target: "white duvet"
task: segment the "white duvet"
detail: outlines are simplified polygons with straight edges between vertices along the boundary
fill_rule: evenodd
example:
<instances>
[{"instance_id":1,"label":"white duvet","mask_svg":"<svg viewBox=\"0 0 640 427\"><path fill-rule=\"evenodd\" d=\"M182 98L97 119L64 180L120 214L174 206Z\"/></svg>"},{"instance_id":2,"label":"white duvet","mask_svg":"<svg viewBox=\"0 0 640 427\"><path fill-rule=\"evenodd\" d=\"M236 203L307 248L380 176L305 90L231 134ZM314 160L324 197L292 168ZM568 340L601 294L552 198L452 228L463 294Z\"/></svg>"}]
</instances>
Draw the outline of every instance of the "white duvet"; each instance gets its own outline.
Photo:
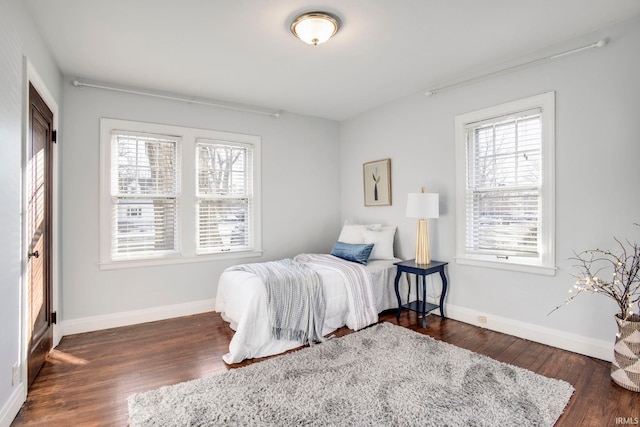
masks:
<instances>
[{"instance_id":1,"label":"white duvet","mask_svg":"<svg viewBox=\"0 0 640 427\"><path fill-rule=\"evenodd\" d=\"M283 352L300 346L300 342L294 341L276 340L272 338L267 309L267 297L265 287L260 278L252 273L240 271L226 271L221 275L218 285L215 310L221 313L222 318L230 323L230 327L236 331L229 345L229 351L222 359L229 364L238 363L245 359L263 357ZM347 292L341 275L336 271L314 265L309 265L321 275L326 303L326 310L323 331L324 336L345 325L353 329L353 317L348 309ZM388 309L397 308L397 300L393 286L396 270L393 264L396 260L370 260L367 267L371 273L373 285L372 292L378 313ZM408 289L404 274L400 284L400 291L403 303Z\"/></svg>"}]
</instances>

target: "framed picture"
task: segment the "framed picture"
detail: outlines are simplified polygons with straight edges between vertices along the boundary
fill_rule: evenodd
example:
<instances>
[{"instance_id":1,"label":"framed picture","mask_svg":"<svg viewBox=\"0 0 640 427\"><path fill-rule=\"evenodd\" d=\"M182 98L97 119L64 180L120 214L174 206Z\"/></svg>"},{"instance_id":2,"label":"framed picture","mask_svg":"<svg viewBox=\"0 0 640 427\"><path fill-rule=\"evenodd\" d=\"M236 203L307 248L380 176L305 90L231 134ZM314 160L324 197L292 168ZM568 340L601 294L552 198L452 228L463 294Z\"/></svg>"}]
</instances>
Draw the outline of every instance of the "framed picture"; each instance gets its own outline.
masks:
<instances>
[{"instance_id":1,"label":"framed picture","mask_svg":"<svg viewBox=\"0 0 640 427\"><path fill-rule=\"evenodd\" d=\"M364 198L365 206L387 206L391 205L391 173L390 158L369 162L363 164Z\"/></svg>"}]
</instances>

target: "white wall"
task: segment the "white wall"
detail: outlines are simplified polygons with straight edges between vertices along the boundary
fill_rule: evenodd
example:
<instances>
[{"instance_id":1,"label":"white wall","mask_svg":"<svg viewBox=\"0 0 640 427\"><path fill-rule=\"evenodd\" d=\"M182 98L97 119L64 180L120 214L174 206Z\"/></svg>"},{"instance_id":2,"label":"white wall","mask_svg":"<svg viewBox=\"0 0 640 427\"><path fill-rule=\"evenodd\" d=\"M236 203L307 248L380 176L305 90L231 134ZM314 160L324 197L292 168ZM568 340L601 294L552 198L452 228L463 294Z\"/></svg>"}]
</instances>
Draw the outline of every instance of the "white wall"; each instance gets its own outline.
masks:
<instances>
[{"instance_id":1,"label":"white wall","mask_svg":"<svg viewBox=\"0 0 640 427\"><path fill-rule=\"evenodd\" d=\"M342 218L357 222L380 222L399 225L397 240L400 257L414 258L416 221L404 217L407 193L419 191L420 185L440 194L441 218L429 221L433 259L449 261L450 291L447 298L451 316L472 323L480 313L488 317L487 327L505 331L604 358L609 358L616 329L613 317L617 306L602 296L582 297L548 317L548 312L565 300L574 281L569 274L572 252L592 248L614 248L613 235L640 241L640 228L632 225L640 220L640 197L636 188L640 183L640 142L637 129L640 107L640 20L636 19L622 25L567 43L565 47L577 47L597 41L602 36L610 37L609 45L570 56L525 70L486 80L429 97L419 93L341 123ZM556 90L556 243L558 272L555 277L457 265L453 259L455 252L455 195L454 117L459 114L542 93ZM389 207L363 207L361 163L388 157L392 160L393 205Z\"/></svg>"},{"instance_id":2,"label":"white wall","mask_svg":"<svg viewBox=\"0 0 640 427\"><path fill-rule=\"evenodd\" d=\"M399 225L397 244L400 257L413 258L415 222L404 217L406 194L424 185L441 195L441 218L431 222L433 258L450 261L451 290L447 299L451 315L468 320L477 312L488 315L488 327L537 334L550 341L554 331L561 339L585 340L587 354L593 344L613 342L615 305L600 297L583 298L548 317L547 312L565 299L572 281L567 271L572 250L613 246L612 235L640 239L637 223L640 201L634 189L640 181L640 146L634 124L640 116L640 24L637 20L578 42L591 42L604 35L612 38L606 47L430 97L418 93L341 123L287 114L279 119L71 86L69 76L62 84L58 70L21 0L0 0L0 174L3 202L0 206L0 397L0 426L9 424L24 399L24 383L11 385L11 367L20 359L21 211L20 166L22 160L23 56L28 57L63 112L60 145L62 184L62 287L61 319L79 329L92 323L85 320L105 317L108 324L120 315L214 299L218 276L231 261L105 271L98 269L98 175L99 117L107 117L163 123L261 135L263 143L263 257L251 261L275 259L306 251L328 251L335 240L341 220L386 222ZM557 91L557 276L548 277L455 265L453 261L455 229L454 137L453 118L458 114L551 90ZM363 208L362 183L362 162L392 158L393 206Z\"/></svg>"},{"instance_id":3,"label":"white wall","mask_svg":"<svg viewBox=\"0 0 640 427\"><path fill-rule=\"evenodd\" d=\"M119 324L126 316L131 320L145 320L143 314L161 307L176 305L212 310L219 276L225 267L233 264L269 260L292 256L303 251L329 251L339 229L340 214L339 173L339 127L337 122L285 113L278 118L89 88L77 88L72 85L73 77L65 77L63 87L65 104L63 152L62 156L63 264L62 314L65 334ZM101 117L167 124L257 135L262 136L262 227L264 253L263 257L165 266L109 270L99 270L99 217L99 121Z\"/></svg>"},{"instance_id":4,"label":"white wall","mask_svg":"<svg viewBox=\"0 0 640 427\"><path fill-rule=\"evenodd\" d=\"M2 198L0 205L0 234L2 241L0 245L0 336L0 426L10 425L24 399L26 386L21 379L12 386L11 367L23 357L20 352L20 314L22 275L21 211L22 117L23 108L24 80L23 57L27 57L56 101L60 101L60 73L48 52L22 2L18 0L0 0L0 182Z\"/></svg>"}]
</instances>

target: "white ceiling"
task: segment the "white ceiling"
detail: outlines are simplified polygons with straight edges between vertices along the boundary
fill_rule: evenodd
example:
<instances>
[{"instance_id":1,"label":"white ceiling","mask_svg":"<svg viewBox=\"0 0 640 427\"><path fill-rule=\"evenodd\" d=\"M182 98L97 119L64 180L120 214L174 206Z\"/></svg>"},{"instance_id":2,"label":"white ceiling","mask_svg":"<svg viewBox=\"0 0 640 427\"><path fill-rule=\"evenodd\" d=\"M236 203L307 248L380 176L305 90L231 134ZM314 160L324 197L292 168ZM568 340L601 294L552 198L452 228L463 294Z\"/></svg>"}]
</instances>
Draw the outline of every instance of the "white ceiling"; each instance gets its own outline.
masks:
<instances>
[{"instance_id":1,"label":"white ceiling","mask_svg":"<svg viewBox=\"0 0 640 427\"><path fill-rule=\"evenodd\" d=\"M640 1L632 0L322 0L25 0L63 74L75 78L257 106L333 119L342 120L405 95L418 92L474 70L544 50L640 14ZM306 45L292 36L289 30L290 22L300 13L318 10L329 12L339 17L343 25L334 38L319 46Z\"/></svg>"}]
</instances>

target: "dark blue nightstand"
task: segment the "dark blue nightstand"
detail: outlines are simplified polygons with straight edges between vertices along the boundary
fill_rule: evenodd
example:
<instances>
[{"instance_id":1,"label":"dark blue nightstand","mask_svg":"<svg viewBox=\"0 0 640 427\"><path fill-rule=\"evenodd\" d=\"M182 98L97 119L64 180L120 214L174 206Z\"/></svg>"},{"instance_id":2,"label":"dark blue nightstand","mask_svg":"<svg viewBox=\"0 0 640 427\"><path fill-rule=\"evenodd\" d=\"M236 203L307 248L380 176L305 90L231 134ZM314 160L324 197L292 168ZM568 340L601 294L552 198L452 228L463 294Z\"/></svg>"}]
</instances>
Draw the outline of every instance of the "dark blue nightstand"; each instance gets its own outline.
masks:
<instances>
[{"instance_id":1,"label":"dark blue nightstand","mask_svg":"<svg viewBox=\"0 0 640 427\"><path fill-rule=\"evenodd\" d=\"M422 327L426 328L426 313L438 308L440 308L440 313L442 318L446 318L444 308L444 302L446 295L448 283L445 272L445 267L448 262L432 261L428 264L416 264L414 259L395 263L397 267L397 272L395 280L395 291L398 302L397 320L399 320L402 309L405 308L422 314ZM403 305L401 301L399 290L399 280L403 272L409 274L416 274L416 292L418 299ZM426 302L426 276L430 275L435 273L439 273L442 281L442 291L439 305L433 304ZM418 290L419 277L422 277L422 300L419 299L419 288ZM410 279L408 281L410 288Z\"/></svg>"}]
</instances>

